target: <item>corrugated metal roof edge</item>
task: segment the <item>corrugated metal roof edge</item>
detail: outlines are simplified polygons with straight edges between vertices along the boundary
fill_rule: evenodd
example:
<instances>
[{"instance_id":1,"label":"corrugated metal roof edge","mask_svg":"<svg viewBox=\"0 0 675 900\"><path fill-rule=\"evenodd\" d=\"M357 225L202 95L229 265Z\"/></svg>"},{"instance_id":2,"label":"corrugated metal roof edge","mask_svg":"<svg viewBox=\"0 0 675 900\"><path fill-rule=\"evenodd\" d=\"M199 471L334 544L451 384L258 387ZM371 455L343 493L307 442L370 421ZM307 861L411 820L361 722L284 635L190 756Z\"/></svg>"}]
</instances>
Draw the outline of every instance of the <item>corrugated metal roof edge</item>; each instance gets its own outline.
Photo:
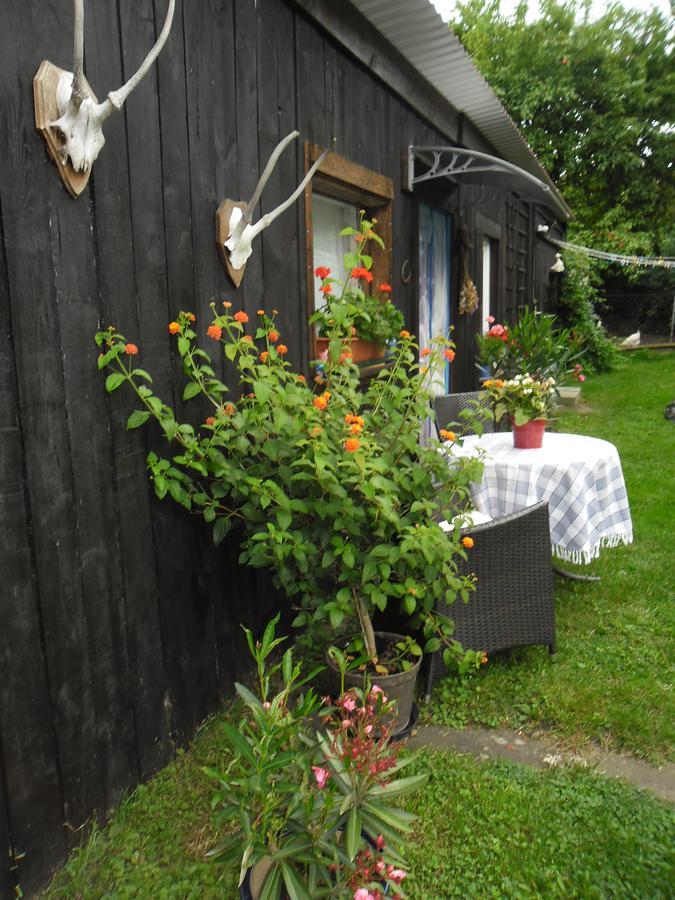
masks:
<instances>
[{"instance_id":1,"label":"corrugated metal roof edge","mask_svg":"<svg viewBox=\"0 0 675 900\"><path fill-rule=\"evenodd\" d=\"M436 79L430 79L403 47L392 41L376 15L368 15L370 5L369 0L348 0L379 31L386 40L414 66L417 71L457 109L463 112L499 152L512 157L509 161L524 168L534 174L550 186L561 206L561 211L568 219L572 212L552 179L510 116L472 60L469 54L454 33L446 24L428 0L388 0L386 13L389 18L395 18L396 9L403 10L409 16L417 16L428 25L430 11L438 20L439 34L444 34L446 39L443 52L453 51L453 69L459 64L463 74L471 80L483 96L478 98L473 111L470 104L458 102L457 97ZM490 123L483 121L478 108L486 103L489 109ZM526 160L530 165L521 166Z\"/></svg>"}]
</instances>

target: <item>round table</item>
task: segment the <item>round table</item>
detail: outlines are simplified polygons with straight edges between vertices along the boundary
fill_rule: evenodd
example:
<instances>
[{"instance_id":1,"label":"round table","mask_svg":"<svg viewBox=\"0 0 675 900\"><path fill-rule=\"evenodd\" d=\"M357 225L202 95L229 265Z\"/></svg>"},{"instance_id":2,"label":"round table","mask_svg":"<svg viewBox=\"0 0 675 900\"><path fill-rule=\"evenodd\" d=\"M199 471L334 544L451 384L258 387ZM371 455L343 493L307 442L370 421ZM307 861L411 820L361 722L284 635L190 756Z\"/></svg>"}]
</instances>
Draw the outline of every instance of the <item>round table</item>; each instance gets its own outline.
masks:
<instances>
[{"instance_id":1,"label":"round table","mask_svg":"<svg viewBox=\"0 0 675 900\"><path fill-rule=\"evenodd\" d=\"M632 526L628 501L619 455L614 445L604 440L575 434L546 432L542 448L526 450L514 448L512 435L508 432L464 437L461 445L447 443L443 446L451 456L479 456L485 465L482 480L472 485L472 499L477 510L495 518L515 512L542 500L548 500L552 549L555 556L574 563L588 563L598 556L601 548L632 543Z\"/></svg>"}]
</instances>

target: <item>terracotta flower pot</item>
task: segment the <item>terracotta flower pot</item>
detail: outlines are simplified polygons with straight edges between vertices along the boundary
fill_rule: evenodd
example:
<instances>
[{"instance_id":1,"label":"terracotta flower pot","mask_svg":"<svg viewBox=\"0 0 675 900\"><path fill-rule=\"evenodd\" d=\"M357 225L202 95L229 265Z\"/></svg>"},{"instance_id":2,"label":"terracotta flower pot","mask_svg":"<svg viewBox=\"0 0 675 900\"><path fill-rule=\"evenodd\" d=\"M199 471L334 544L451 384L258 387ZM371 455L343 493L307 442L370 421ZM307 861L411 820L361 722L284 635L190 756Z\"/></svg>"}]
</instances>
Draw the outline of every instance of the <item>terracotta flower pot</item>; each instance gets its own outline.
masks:
<instances>
[{"instance_id":1,"label":"terracotta flower pot","mask_svg":"<svg viewBox=\"0 0 675 900\"><path fill-rule=\"evenodd\" d=\"M352 338L348 345L351 352L353 361L357 363L378 359L383 359L385 355L385 349L384 345L380 345L357 338ZM330 341L329 338L317 337L316 342L315 356L319 360L321 353L328 351Z\"/></svg>"},{"instance_id":2,"label":"terracotta flower pot","mask_svg":"<svg viewBox=\"0 0 675 900\"><path fill-rule=\"evenodd\" d=\"M370 674L369 678L371 685L376 685L381 688L388 700L396 701L396 715L391 717L388 723L391 727L391 736L395 737L406 729L411 718L415 686L422 659L418 658L408 670L390 675ZM363 688L366 676L360 672L348 672L345 676L345 688ZM377 646L380 647L384 644L397 642L404 639L403 635L379 631L375 633ZM339 670L331 658L327 656L327 661L337 680L339 678Z\"/></svg>"},{"instance_id":3,"label":"terracotta flower pot","mask_svg":"<svg viewBox=\"0 0 675 900\"><path fill-rule=\"evenodd\" d=\"M523 425L516 425L512 417L511 422L514 445L515 448L524 449L537 449L542 447L544 434L547 421L546 419L537 419L531 420Z\"/></svg>"}]
</instances>

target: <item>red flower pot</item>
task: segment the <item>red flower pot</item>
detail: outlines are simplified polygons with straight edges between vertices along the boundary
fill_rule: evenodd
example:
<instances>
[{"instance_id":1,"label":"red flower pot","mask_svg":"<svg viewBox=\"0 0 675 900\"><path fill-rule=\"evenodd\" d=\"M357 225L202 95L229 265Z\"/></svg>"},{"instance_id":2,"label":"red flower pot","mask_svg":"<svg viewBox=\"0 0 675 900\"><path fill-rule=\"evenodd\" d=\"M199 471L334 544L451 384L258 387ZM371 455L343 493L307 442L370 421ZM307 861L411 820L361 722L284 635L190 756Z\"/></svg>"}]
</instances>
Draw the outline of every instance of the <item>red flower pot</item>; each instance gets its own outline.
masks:
<instances>
[{"instance_id":1,"label":"red flower pot","mask_svg":"<svg viewBox=\"0 0 675 900\"><path fill-rule=\"evenodd\" d=\"M511 422L514 445L515 448L524 449L536 449L542 447L545 428L547 419L537 419L531 420L523 425L516 425L512 417Z\"/></svg>"}]
</instances>

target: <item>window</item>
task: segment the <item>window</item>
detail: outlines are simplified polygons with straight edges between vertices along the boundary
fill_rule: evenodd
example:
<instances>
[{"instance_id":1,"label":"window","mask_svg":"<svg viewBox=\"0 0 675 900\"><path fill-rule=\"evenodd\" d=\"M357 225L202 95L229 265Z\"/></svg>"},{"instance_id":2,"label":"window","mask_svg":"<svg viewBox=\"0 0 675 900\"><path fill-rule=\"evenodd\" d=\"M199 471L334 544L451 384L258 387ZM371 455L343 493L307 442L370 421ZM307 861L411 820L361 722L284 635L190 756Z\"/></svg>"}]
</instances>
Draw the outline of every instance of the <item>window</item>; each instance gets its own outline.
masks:
<instances>
[{"instance_id":1,"label":"window","mask_svg":"<svg viewBox=\"0 0 675 900\"><path fill-rule=\"evenodd\" d=\"M321 303L318 287L320 283L313 274L317 265L327 265L338 278L343 276L342 254L349 248L349 239L339 238L339 230L348 225L356 226L359 209L365 209L368 216L377 219L376 231L384 240L385 250L374 244L370 248L373 259L373 285L392 281L391 261L393 181L331 152L324 160L305 192L308 310L310 315ZM305 145L305 172L309 169L323 149L307 141Z\"/></svg>"}]
</instances>

